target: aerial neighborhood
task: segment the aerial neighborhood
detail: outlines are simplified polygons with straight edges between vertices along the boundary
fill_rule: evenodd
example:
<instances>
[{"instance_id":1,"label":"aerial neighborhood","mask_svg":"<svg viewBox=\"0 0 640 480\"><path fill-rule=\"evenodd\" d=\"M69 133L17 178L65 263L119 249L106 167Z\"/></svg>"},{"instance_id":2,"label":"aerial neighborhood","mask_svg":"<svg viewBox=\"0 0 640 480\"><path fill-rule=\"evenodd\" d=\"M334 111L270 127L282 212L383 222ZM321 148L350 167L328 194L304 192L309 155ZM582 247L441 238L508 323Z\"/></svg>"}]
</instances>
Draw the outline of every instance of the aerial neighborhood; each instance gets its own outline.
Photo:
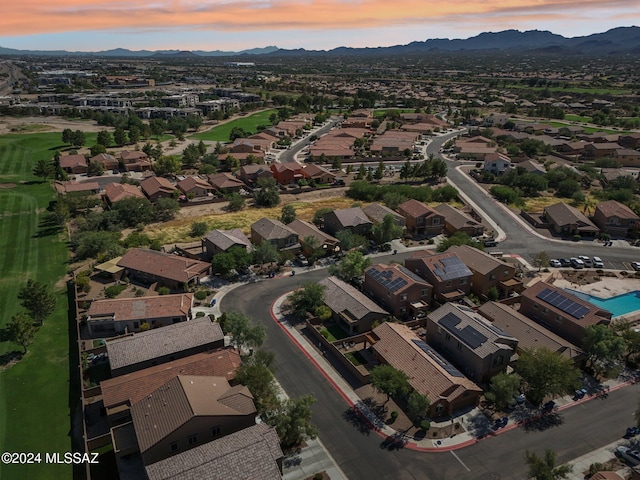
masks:
<instances>
[{"instance_id":1,"label":"aerial neighborhood","mask_svg":"<svg viewBox=\"0 0 640 480\"><path fill-rule=\"evenodd\" d=\"M99 462L77 466L58 465L54 478L289 480L367 478L640 479L640 432L637 415L640 343L640 106L638 102L639 68L620 57L570 56L565 65L545 61L551 52L497 57L492 67L460 51L446 58L440 53L390 56L368 52L336 62L327 57L253 55L250 62L187 53L85 60L78 57L3 57L0 108L0 215L6 250L7 319L2 322L0 383L26 399L23 379L33 374L32 393L51 411L49 419L27 402L7 404L5 451L28 450L17 439L21 420L34 448L95 454ZM8 478L28 478L14 461L0 470ZM485 445L506 453L500 461L486 455ZM534 469L543 463L559 476L545 476ZM498 55L483 50L481 61ZM604 405L611 419L600 418ZM47 469L32 478L47 478Z\"/></svg>"}]
</instances>

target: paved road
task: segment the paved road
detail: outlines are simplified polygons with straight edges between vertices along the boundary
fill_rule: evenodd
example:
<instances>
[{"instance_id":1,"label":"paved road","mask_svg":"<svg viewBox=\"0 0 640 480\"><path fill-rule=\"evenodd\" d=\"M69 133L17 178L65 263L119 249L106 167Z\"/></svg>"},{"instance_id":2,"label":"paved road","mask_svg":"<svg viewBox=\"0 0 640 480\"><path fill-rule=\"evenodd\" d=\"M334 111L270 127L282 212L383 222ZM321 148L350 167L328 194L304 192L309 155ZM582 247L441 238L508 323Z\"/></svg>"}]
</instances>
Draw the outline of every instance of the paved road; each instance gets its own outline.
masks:
<instances>
[{"instance_id":1,"label":"paved road","mask_svg":"<svg viewBox=\"0 0 640 480\"><path fill-rule=\"evenodd\" d=\"M297 142L296 144L292 145L290 150L284 150L278 157L278 162L283 163L291 162L295 160L295 155L305 147L311 143L308 139L309 136L316 135L318 138L323 135L329 132L341 119L338 117L331 117L327 124L322 127L316 131L312 132L311 134Z\"/></svg>"}]
</instances>

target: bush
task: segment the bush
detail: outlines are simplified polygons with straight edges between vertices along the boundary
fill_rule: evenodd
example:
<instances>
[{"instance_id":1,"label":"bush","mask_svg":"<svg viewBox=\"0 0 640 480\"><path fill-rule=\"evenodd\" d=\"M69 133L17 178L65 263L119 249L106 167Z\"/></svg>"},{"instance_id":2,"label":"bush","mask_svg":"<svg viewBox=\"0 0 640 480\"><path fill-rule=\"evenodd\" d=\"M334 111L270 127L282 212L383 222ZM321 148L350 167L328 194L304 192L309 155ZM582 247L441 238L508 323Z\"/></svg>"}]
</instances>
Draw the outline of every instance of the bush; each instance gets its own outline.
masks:
<instances>
[{"instance_id":1,"label":"bush","mask_svg":"<svg viewBox=\"0 0 640 480\"><path fill-rule=\"evenodd\" d=\"M573 242L574 241L576 241L576 242L581 240L581 236L577 234L572 237Z\"/></svg>"},{"instance_id":2,"label":"bush","mask_svg":"<svg viewBox=\"0 0 640 480\"><path fill-rule=\"evenodd\" d=\"M420 428L425 431L428 431L430 428L430 421L426 420L422 420L420 424Z\"/></svg>"},{"instance_id":3,"label":"bush","mask_svg":"<svg viewBox=\"0 0 640 480\"><path fill-rule=\"evenodd\" d=\"M196 318L204 317L205 315L205 313L201 311L200 311L196 313Z\"/></svg>"},{"instance_id":4,"label":"bush","mask_svg":"<svg viewBox=\"0 0 640 480\"><path fill-rule=\"evenodd\" d=\"M126 289L126 285L122 284L118 285L113 285L105 288L104 291L106 297L111 299L117 297L120 293Z\"/></svg>"},{"instance_id":5,"label":"bush","mask_svg":"<svg viewBox=\"0 0 640 480\"><path fill-rule=\"evenodd\" d=\"M203 290L199 290L194 293L194 297L198 300L201 301L207 298L207 292Z\"/></svg>"},{"instance_id":6,"label":"bush","mask_svg":"<svg viewBox=\"0 0 640 480\"><path fill-rule=\"evenodd\" d=\"M320 329L320 334L326 339L328 339L329 335L329 333L326 329L322 329L321 331Z\"/></svg>"},{"instance_id":7,"label":"bush","mask_svg":"<svg viewBox=\"0 0 640 480\"><path fill-rule=\"evenodd\" d=\"M170 290L168 287L164 286L160 287L157 290L158 295L166 295L170 294Z\"/></svg>"},{"instance_id":8,"label":"bush","mask_svg":"<svg viewBox=\"0 0 640 480\"><path fill-rule=\"evenodd\" d=\"M395 420L397 419L399 415L398 411L395 411L395 410L391 412L391 417L394 421Z\"/></svg>"}]
</instances>

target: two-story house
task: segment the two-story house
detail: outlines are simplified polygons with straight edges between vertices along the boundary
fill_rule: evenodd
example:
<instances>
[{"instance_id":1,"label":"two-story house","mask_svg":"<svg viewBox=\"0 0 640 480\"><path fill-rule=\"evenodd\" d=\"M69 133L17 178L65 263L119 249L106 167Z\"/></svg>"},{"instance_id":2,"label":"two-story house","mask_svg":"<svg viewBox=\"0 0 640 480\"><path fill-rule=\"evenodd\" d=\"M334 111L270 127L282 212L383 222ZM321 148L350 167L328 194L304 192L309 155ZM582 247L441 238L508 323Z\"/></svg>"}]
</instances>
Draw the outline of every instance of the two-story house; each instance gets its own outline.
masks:
<instances>
[{"instance_id":1,"label":"two-story house","mask_svg":"<svg viewBox=\"0 0 640 480\"><path fill-rule=\"evenodd\" d=\"M251 249L251 242L242 231L241 229L237 228L229 230L213 230L207 233L202 240L202 247L212 256L220 253L227 252L230 248L237 247L243 248L247 250Z\"/></svg>"},{"instance_id":2,"label":"two-story house","mask_svg":"<svg viewBox=\"0 0 640 480\"><path fill-rule=\"evenodd\" d=\"M609 200L598 204L595 209L593 220L596 225L603 231L615 237L629 237L629 231L636 228L640 223L640 217L633 212L628 206L614 200Z\"/></svg>"},{"instance_id":3,"label":"two-story house","mask_svg":"<svg viewBox=\"0 0 640 480\"><path fill-rule=\"evenodd\" d=\"M406 219L406 226L408 231L419 235L427 235L431 236L441 234L445 226L444 216L422 202L411 199L399 205L398 212Z\"/></svg>"},{"instance_id":4,"label":"two-story house","mask_svg":"<svg viewBox=\"0 0 640 480\"><path fill-rule=\"evenodd\" d=\"M163 177L150 176L140 182L140 186L142 190L152 203L161 198L173 198L176 188L170 181Z\"/></svg>"},{"instance_id":5,"label":"two-story house","mask_svg":"<svg viewBox=\"0 0 640 480\"><path fill-rule=\"evenodd\" d=\"M464 212L450 205L444 203L434 207L434 210L444 216L445 228L446 232L450 235L460 232L462 232L472 237L482 235L484 229L483 225Z\"/></svg>"},{"instance_id":6,"label":"two-story house","mask_svg":"<svg viewBox=\"0 0 640 480\"><path fill-rule=\"evenodd\" d=\"M563 202L561 202L545 207L543 217L549 222L556 233L564 235L579 235L592 236L599 232L599 228L590 221L584 214L574 207Z\"/></svg>"},{"instance_id":7,"label":"two-story house","mask_svg":"<svg viewBox=\"0 0 640 480\"><path fill-rule=\"evenodd\" d=\"M276 246L280 250L284 250L291 251L295 253L299 251L301 247L298 234L292 229L278 220L264 217L251 225L251 240L254 245L258 245L264 241L269 242Z\"/></svg>"},{"instance_id":8,"label":"two-story house","mask_svg":"<svg viewBox=\"0 0 640 480\"><path fill-rule=\"evenodd\" d=\"M377 300L399 319L404 320L424 314L430 305L432 296L432 287L427 281L413 273L403 266L397 264L389 265L377 264L366 269L363 286L363 290L373 298Z\"/></svg>"},{"instance_id":9,"label":"two-story house","mask_svg":"<svg viewBox=\"0 0 640 480\"><path fill-rule=\"evenodd\" d=\"M384 218L388 215L392 216L396 225L404 228L406 224L406 221L404 217L398 213L382 204L376 203L371 203L363 208L364 212L374 225L383 224Z\"/></svg>"},{"instance_id":10,"label":"two-story house","mask_svg":"<svg viewBox=\"0 0 640 480\"><path fill-rule=\"evenodd\" d=\"M325 214L323 218L324 230L330 234L333 235L342 230L348 230L355 234L364 236L369 234L373 225L361 207L351 207L353 208L340 209L334 210Z\"/></svg>"},{"instance_id":11,"label":"two-story house","mask_svg":"<svg viewBox=\"0 0 640 480\"><path fill-rule=\"evenodd\" d=\"M433 296L436 301L440 303L459 300L470 294L473 273L455 253L451 252L446 252L438 254L431 254L428 250L413 252L410 258L405 259L405 267L426 280L433 288Z\"/></svg>"}]
</instances>

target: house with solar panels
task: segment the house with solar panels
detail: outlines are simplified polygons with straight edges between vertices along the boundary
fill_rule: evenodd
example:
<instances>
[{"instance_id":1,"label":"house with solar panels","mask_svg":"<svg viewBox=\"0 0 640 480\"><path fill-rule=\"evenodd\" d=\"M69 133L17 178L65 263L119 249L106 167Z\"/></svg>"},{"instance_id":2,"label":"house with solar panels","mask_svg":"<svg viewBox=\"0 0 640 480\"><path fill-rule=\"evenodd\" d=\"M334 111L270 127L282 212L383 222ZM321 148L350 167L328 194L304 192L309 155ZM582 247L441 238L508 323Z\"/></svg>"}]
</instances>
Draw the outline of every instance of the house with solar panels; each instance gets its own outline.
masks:
<instances>
[{"instance_id":1,"label":"house with solar panels","mask_svg":"<svg viewBox=\"0 0 640 480\"><path fill-rule=\"evenodd\" d=\"M403 266L397 264L389 265L377 264L366 269L364 278L363 291L383 305L397 318L403 320L424 315L429 307L432 296L432 287L427 281L413 273Z\"/></svg>"},{"instance_id":2,"label":"house with solar panels","mask_svg":"<svg viewBox=\"0 0 640 480\"><path fill-rule=\"evenodd\" d=\"M480 383L488 382L492 376L504 371L516 352L518 341L515 337L499 328L471 308L461 305L448 303L427 315L427 342L457 367L468 377L474 381Z\"/></svg>"},{"instance_id":3,"label":"house with solar panels","mask_svg":"<svg viewBox=\"0 0 640 480\"><path fill-rule=\"evenodd\" d=\"M405 267L409 270L415 273L427 281L433 288L433 297L436 302L443 303L459 300L470 294L471 282L473 273L462 261L455 253L449 252L434 254L427 250L415 252L411 256L405 260Z\"/></svg>"},{"instance_id":4,"label":"house with solar panels","mask_svg":"<svg viewBox=\"0 0 640 480\"><path fill-rule=\"evenodd\" d=\"M608 325L611 321L612 313L588 302L556 286L540 281L522 292L519 312L537 322L566 340L578 346L582 346L586 328L592 325L603 324Z\"/></svg>"},{"instance_id":5,"label":"house with solar panels","mask_svg":"<svg viewBox=\"0 0 640 480\"><path fill-rule=\"evenodd\" d=\"M434 418L453 414L456 410L476 406L482 393L481 388L467 377L449 361L404 324L385 322L376 327L372 332L371 336L374 341L372 348L374 354L381 363L391 365L396 369L405 373L409 384L418 393L427 396L431 402L427 413L429 417Z\"/></svg>"}]
</instances>

